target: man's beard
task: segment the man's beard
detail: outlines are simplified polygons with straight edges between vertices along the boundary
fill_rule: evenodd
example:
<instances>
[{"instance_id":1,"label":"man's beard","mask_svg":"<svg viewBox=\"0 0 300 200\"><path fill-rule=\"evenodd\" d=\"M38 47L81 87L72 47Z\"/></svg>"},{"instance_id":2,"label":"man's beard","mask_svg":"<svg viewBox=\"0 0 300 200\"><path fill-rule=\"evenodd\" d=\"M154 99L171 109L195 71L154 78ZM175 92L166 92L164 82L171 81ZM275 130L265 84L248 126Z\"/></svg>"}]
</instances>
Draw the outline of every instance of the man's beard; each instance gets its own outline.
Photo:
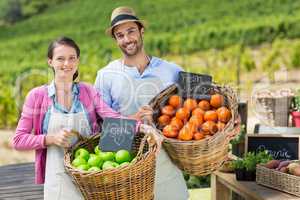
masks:
<instances>
[{"instance_id":1,"label":"man's beard","mask_svg":"<svg viewBox=\"0 0 300 200\"><path fill-rule=\"evenodd\" d=\"M122 47L120 47L120 48L125 55L129 57L135 56L136 55L140 52L141 52L143 45L143 41L141 37L140 38L138 41L131 42L135 45L135 49L133 50L128 51L126 48ZM131 44L130 42L129 46Z\"/></svg>"}]
</instances>

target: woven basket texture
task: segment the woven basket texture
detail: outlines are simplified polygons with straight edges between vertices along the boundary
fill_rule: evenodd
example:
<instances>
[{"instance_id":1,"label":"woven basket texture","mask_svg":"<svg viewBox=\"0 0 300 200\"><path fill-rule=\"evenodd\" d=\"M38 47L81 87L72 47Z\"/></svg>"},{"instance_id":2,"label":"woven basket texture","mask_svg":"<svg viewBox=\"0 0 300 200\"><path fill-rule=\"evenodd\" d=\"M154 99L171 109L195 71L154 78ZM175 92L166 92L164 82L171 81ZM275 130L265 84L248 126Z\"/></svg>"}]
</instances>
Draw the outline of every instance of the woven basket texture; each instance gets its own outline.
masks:
<instances>
[{"instance_id":1,"label":"woven basket texture","mask_svg":"<svg viewBox=\"0 0 300 200\"><path fill-rule=\"evenodd\" d=\"M258 98L257 101L259 102L260 106L259 114L261 115L262 119L265 119L264 122L272 126L288 126L289 120L289 118L290 108L293 97L287 96L289 97L274 97Z\"/></svg>"},{"instance_id":2,"label":"woven basket texture","mask_svg":"<svg viewBox=\"0 0 300 200\"><path fill-rule=\"evenodd\" d=\"M300 177L293 175L285 173L272 169L267 168L261 165L257 165L256 170L256 182L259 184L272 188L288 193L295 195L300 197Z\"/></svg>"},{"instance_id":3,"label":"woven basket texture","mask_svg":"<svg viewBox=\"0 0 300 200\"><path fill-rule=\"evenodd\" d=\"M225 104L231 111L232 117L223 130L216 133L213 136L200 140L183 141L163 136L163 135L157 121L160 114L160 109L167 103L169 96L176 94L180 95L180 91L178 86L174 84L165 89L150 102L150 106L154 109L154 121L155 125L164 139L163 145L173 162L182 170L192 175L201 176L207 175L220 168L223 163L226 159L228 154L230 141L228 135L235 131L239 130L234 123L238 116L237 109L238 106L236 93L230 86L221 86L214 84L212 86L211 94L216 93L222 94L225 98Z\"/></svg>"},{"instance_id":4,"label":"woven basket texture","mask_svg":"<svg viewBox=\"0 0 300 200\"><path fill-rule=\"evenodd\" d=\"M136 155L136 159L126 166L93 172L82 171L74 168L71 163L74 157L74 153L76 149L82 147L86 148L91 152L93 151L95 146L99 144L100 135L98 134L87 139L81 140L71 148L65 151L64 161L65 169L69 175L73 178L73 182L80 190L85 200L150 200L154 199L154 185L156 161L157 144L150 144L149 139L150 135L141 132L136 134L132 147L132 152Z\"/></svg>"}]
</instances>

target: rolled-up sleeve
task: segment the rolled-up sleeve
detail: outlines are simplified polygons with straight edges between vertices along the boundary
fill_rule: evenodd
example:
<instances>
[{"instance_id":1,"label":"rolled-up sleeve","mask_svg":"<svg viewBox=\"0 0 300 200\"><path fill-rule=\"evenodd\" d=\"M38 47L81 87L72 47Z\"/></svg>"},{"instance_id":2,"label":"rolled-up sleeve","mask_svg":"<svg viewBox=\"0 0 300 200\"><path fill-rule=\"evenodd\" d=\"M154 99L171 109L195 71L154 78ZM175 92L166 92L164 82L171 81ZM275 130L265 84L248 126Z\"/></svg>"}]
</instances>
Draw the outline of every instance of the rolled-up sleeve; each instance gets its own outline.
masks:
<instances>
[{"instance_id":1,"label":"rolled-up sleeve","mask_svg":"<svg viewBox=\"0 0 300 200\"><path fill-rule=\"evenodd\" d=\"M45 148L45 136L43 135L36 135L32 134L34 117L35 115L39 115L41 111L40 109L36 109L34 105L35 105L36 96L34 90L32 90L27 96L25 101L20 119L19 119L15 134L12 141L13 145L14 148L18 150L29 150L40 149Z\"/></svg>"}]
</instances>

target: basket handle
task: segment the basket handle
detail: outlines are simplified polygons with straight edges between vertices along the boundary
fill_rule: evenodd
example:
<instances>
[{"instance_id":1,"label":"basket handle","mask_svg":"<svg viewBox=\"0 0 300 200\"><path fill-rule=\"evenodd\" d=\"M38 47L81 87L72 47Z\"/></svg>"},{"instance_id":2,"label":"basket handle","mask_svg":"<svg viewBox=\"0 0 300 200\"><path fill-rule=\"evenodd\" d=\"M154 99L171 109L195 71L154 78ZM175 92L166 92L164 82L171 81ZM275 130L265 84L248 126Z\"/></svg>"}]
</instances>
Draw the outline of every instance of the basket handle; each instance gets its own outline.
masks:
<instances>
[{"instance_id":1,"label":"basket handle","mask_svg":"<svg viewBox=\"0 0 300 200\"><path fill-rule=\"evenodd\" d=\"M156 129L151 126L145 124L141 124L140 129L141 132L145 133L145 137L142 139L141 144L138 151L137 156L140 156L142 154L144 147L146 143L147 141L149 145L151 147L157 148L157 155L159 151L162 143L163 139L159 134Z\"/></svg>"},{"instance_id":2,"label":"basket handle","mask_svg":"<svg viewBox=\"0 0 300 200\"><path fill-rule=\"evenodd\" d=\"M78 131L72 129L70 132L79 139L78 140L75 144L74 144L71 146L67 148L65 148L65 150L72 149L79 143L84 142L89 140L89 138L87 137L82 136ZM91 144L87 142L87 144L89 147L90 148L91 148Z\"/></svg>"},{"instance_id":3,"label":"basket handle","mask_svg":"<svg viewBox=\"0 0 300 200\"><path fill-rule=\"evenodd\" d=\"M173 84L169 86L160 92L159 95L155 96L154 98L149 101L148 105L154 109L155 107L156 104L157 106L157 102L161 101L161 100L165 95L170 93L170 91L172 91L176 89L177 87L177 85L175 84Z\"/></svg>"},{"instance_id":4,"label":"basket handle","mask_svg":"<svg viewBox=\"0 0 300 200\"><path fill-rule=\"evenodd\" d=\"M87 139L83 137L79 132L75 130L71 130L70 132L76 136L79 140L80 141L84 141Z\"/></svg>"},{"instance_id":5,"label":"basket handle","mask_svg":"<svg viewBox=\"0 0 300 200\"><path fill-rule=\"evenodd\" d=\"M295 95L293 91L291 90L293 89L287 88L283 88L278 91L280 92L278 92L281 97L287 97L291 96L291 97Z\"/></svg>"},{"instance_id":6,"label":"basket handle","mask_svg":"<svg viewBox=\"0 0 300 200\"><path fill-rule=\"evenodd\" d=\"M240 115L237 115L237 118L235 119L233 127L226 136L227 139L230 140L234 138L234 137L240 133L241 127L241 119Z\"/></svg>"}]
</instances>

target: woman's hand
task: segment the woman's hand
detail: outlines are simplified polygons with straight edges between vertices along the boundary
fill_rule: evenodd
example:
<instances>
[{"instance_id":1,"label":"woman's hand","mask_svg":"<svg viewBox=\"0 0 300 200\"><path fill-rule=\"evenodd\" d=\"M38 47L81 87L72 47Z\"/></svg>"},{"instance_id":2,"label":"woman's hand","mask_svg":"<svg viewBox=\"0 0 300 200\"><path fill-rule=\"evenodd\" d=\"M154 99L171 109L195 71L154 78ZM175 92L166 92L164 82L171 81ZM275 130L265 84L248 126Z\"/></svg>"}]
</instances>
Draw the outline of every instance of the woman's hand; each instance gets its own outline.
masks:
<instances>
[{"instance_id":1,"label":"woman's hand","mask_svg":"<svg viewBox=\"0 0 300 200\"><path fill-rule=\"evenodd\" d=\"M45 144L47 145L45 146L54 145L65 148L69 147L71 144L71 138L75 136L75 134L71 131L64 130L60 130L57 134L46 135Z\"/></svg>"},{"instance_id":2,"label":"woman's hand","mask_svg":"<svg viewBox=\"0 0 300 200\"><path fill-rule=\"evenodd\" d=\"M137 119L141 120L143 123L148 124L152 124L153 120L153 110L149 105L145 105L145 106L140 107L138 111L135 115Z\"/></svg>"}]
</instances>

